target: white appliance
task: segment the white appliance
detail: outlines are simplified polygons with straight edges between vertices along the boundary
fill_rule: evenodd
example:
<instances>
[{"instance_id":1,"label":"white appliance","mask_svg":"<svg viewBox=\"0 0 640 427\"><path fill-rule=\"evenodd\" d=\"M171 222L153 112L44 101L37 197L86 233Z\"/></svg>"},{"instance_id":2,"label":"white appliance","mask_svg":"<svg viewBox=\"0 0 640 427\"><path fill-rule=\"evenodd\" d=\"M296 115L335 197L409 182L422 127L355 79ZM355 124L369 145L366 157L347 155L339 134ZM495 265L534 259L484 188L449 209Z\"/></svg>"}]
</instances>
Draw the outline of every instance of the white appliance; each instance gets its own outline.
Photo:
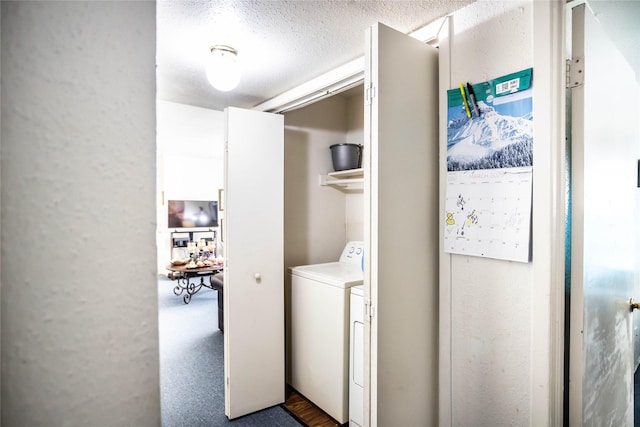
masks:
<instances>
[{"instance_id":1,"label":"white appliance","mask_svg":"<svg viewBox=\"0 0 640 427\"><path fill-rule=\"evenodd\" d=\"M363 284L362 262L364 249L364 242L348 242L337 262L291 267L291 379L291 386L341 424L347 423L349 415L349 341L350 287Z\"/></svg>"},{"instance_id":2,"label":"white appliance","mask_svg":"<svg viewBox=\"0 0 640 427\"><path fill-rule=\"evenodd\" d=\"M362 286L355 286L351 288L350 309L350 346L349 369L349 427L362 427L364 424L364 287Z\"/></svg>"}]
</instances>

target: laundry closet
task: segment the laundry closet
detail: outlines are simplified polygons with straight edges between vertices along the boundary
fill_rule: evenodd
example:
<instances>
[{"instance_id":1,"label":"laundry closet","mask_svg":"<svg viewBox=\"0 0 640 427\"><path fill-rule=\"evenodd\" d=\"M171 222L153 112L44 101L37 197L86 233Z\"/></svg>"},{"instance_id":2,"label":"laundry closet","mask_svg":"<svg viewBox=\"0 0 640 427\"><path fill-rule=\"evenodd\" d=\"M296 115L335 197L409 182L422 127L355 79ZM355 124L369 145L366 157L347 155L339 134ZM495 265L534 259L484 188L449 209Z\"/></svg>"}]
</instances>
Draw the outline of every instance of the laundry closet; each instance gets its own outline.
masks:
<instances>
[{"instance_id":1,"label":"laundry closet","mask_svg":"<svg viewBox=\"0 0 640 427\"><path fill-rule=\"evenodd\" d=\"M350 355L350 340L356 336L350 333L350 296L352 287L363 284L364 199L363 194L364 175L358 148L363 144L364 120L363 84L358 86L294 111L285 114L285 266L289 267L285 279L287 383L341 424L362 425L362 382L357 405L349 404L349 369L353 364ZM360 351L356 366L361 378L363 357ZM348 157L350 169L340 163L340 153ZM364 303L357 307L361 315L364 310ZM358 415L350 416L358 405ZM336 155L336 162L332 162L332 155Z\"/></svg>"},{"instance_id":2,"label":"laundry closet","mask_svg":"<svg viewBox=\"0 0 640 427\"><path fill-rule=\"evenodd\" d=\"M386 425L431 421L437 424L437 328L438 262L438 67L437 50L382 25L375 25L367 33L364 84L285 115L285 267L336 261L346 242L363 240L365 244L365 341L366 389L373 391L364 400L372 407L366 423ZM329 146L340 142L363 144L363 172L334 176ZM288 357L287 380L291 380L290 361ZM417 399L411 410L407 406L411 399ZM330 185L337 180L344 185Z\"/></svg>"},{"instance_id":3,"label":"laundry closet","mask_svg":"<svg viewBox=\"0 0 640 427\"><path fill-rule=\"evenodd\" d=\"M438 397L438 205L439 201L438 94L438 56L435 48L378 23L365 31L364 85L282 115L228 109L226 140L225 217L224 232L227 255L225 274L225 338L226 414L232 418L282 401L282 377L290 378L290 372L279 375L286 356L279 354L285 343L279 317L288 311L280 303L281 292L287 302L287 267L335 261L349 240L362 240L364 249L364 420L363 425L437 425ZM361 176L346 177L356 185L342 188L326 184L333 169L329 146L344 142L364 145ZM267 220L260 220L263 210L275 211ZM268 382L264 393L257 393L255 387ZM283 225L282 237L272 233ZM251 163L243 170L236 162ZM262 129L254 121L266 121ZM281 271L270 271L274 265Z\"/></svg>"},{"instance_id":4,"label":"laundry closet","mask_svg":"<svg viewBox=\"0 0 640 427\"><path fill-rule=\"evenodd\" d=\"M284 129L285 241L285 266L322 263L336 260L348 240L364 240L364 214L363 187L339 187L320 184L328 173L334 172L331 157L330 146L339 143L363 144L364 120L364 102L362 85L298 109L284 113Z\"/></svg>"}]
</instances>

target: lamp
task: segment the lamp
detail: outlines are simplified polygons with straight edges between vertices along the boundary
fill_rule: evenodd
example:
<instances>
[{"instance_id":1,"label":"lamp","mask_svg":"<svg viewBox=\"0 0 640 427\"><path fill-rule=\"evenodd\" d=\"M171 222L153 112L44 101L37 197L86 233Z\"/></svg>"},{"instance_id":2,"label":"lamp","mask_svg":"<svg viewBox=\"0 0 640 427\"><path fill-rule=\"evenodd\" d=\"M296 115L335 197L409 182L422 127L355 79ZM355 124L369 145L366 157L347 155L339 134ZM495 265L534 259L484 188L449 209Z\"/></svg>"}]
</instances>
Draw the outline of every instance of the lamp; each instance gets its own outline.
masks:
<instances>
[{"instance_id":1,"label":"lamp","mask_svg":"<svg viewBox=\"0 0 640 427\"><path fill-rule=\"evenodd\" d=\"M215 45L211 47L211 55L208 62L206 72L207 78L213 87L221 91L229 91L233 89L238 85L240 78L240 70L237 61L237 50L229 46L223 45Z\"/></svg>"}]
</instances>

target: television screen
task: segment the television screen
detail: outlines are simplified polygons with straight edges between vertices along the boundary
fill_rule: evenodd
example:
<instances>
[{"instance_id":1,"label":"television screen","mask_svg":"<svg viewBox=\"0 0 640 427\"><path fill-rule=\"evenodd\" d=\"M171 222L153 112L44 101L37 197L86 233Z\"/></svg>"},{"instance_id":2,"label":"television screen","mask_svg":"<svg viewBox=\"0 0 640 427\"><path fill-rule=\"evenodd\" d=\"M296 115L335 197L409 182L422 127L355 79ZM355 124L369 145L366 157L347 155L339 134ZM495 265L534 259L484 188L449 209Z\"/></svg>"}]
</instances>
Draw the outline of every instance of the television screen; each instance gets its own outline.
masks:
<instances>
[{"instance_id":1,"label":"television screen","mask_svg":"<svg viewBox=\"0 0 640 427\"><path fill-rule=\"evenodd\" d=\"M168 228L209 228L218 226L218 201L174 200L168 200Z\"/></svg>"}]
</instances>

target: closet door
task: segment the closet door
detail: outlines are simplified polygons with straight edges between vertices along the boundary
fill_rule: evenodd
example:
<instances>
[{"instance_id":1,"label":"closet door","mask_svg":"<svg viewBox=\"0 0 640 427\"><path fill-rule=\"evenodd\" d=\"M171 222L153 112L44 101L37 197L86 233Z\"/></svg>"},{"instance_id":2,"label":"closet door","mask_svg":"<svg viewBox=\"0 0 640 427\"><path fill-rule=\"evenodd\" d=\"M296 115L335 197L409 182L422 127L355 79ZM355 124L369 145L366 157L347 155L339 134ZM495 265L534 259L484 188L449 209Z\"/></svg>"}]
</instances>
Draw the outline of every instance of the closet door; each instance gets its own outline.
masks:
<instances>
[{"instance_id":1,"label":"closet door","mask_svg":"<svg viewBox=\"0 0 640 427\"><path fill-rule=\"evenodd\" d=\"M640 129L638 122L640 111L637 100L640 93L633 70L587 5L581 4L571 10L572 45L573 67L581 67L585 80L571 89L571 185L572 207L571 232L571 335L569 381L569 425L603 425L634 426L634 339L638 338L632 322L640 313L629 308L629 299L640 300L638 251L640 239L638 168Z\"/></svg>"},{"instance_id":2,"label":"closet door","mask_svg":"<svg viewBox=\"0 0 640 427\"><path fill-rule=\"evenodd\" d=\"M367 31L365 79L365 241L367 245L365 271L365 295L372 307L367 325L370 332L369 365L369 384L365 384L370 400L365 395L365 424L382 426L393 425L437 425L438 379L438 198L438 66L436 49L381 24L376 24Z\"/></svg>"},{"instance_id":3,"label":"closet door","mask_svg":"<svg viewBox=\"0 0 640 427\"><path fill-rule=\"evenodd\" d=\"M224 310L225 414L231 419L284 402L285 389L284 366L284 309L283 208L284 129L283 116L228 107L225 111L226 118L224 216L223 230L225 263L224 278Z\"/></svg>"}]
</instances>

